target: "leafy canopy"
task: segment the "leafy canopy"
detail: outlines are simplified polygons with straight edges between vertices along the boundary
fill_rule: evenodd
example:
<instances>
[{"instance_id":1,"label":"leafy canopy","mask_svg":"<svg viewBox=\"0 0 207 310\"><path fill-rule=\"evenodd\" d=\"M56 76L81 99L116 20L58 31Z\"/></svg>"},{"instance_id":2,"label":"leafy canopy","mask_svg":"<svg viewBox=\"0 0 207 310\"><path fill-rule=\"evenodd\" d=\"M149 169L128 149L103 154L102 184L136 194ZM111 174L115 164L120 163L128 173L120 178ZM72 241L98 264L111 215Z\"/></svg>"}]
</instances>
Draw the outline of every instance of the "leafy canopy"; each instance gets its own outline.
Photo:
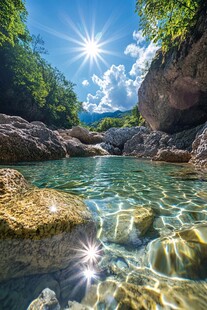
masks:
<instances>
[{"instance_id":1,"label":"leafy canopy","mask_svg":"<svg viewBox=\"0 0 207 310\"><path fill-rule=\"evenodd\" d=\"M27 14L26 7L25 9L24 1L20 0L1 0L0 3L0 46L5 42L9 43L13 45L14 45L15 39L22 36L23 37L26 33L26 29L25 22Z\"/></svg>"},{"instance_id":2,"label":"leafy canopy","mask_svg":"<svg viewBox=\"0 0 207 310\"><path fill-rule=\"evenodd\" d=\"M177 44L182 41L185 37L190 27L191 27L195 24L199 5L202 0L137 0L136 5L136 11L140 17L140 27L143 31L143 35L149 40L162 45L164 51L168 50L170 46Z\"/></svg>"}]
</instances>

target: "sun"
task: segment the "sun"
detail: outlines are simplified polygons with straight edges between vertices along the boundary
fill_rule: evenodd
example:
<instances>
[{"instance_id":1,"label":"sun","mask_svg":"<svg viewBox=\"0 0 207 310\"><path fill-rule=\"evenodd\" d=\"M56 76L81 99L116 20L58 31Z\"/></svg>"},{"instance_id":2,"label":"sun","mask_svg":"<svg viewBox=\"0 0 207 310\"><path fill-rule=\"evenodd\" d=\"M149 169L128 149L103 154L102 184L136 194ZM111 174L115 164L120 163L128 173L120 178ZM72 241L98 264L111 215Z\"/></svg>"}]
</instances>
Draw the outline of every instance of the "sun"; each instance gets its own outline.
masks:
<instances>
[{"instance_id":1,"label":"sun","mask_svg":"<svg viewBox=\"0 0 207 310\"><path fill-rule=\"evenodd\" d=\"M85 50L86 55L92 58L96 58L100 54L101 50L99 46L98 42L93 39L89 39L85 41L84 52Z\"/></svg>"}]
</instances>

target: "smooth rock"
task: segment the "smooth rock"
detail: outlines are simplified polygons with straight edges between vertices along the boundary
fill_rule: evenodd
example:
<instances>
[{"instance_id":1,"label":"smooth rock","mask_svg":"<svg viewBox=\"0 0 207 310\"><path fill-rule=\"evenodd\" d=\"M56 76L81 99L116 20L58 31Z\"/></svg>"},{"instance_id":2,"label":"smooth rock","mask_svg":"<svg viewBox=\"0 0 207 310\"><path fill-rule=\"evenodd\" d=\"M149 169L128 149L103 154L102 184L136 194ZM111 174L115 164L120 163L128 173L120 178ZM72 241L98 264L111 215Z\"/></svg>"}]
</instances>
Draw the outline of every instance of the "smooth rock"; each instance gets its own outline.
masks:
<instances>
[{"instance_id":1,"label":"smooth rock","mask_svg":"<svg viewBox=\"0 0 207 310\"><path fill-rule=\"evenodd\" d=\"M55 271L68 266L70 260L74 257L75 253L74 249L81 238L88 237L95 238L95 227L90 214L86 207L80 198L70 194L51 189L39 189L28 184L22 175L17 171L10 169L0 169L0 185L1 189L0 196L0 281L13 277L19 277L25 275L42 273Z\"/></svg>"},{"instance_id":2,"label":"smooth rock","mask_svg":"<svg viewBox=\"0 0 207 310\"><path fill-rule=\"evenodd\" d=\"M103 138L104 139L102 134L95 132L91 132L87 129L79 126L76 126L71 129L65 130L58 130L62 138L67 139L69 136L75 138L79 140L84 144L97 144L103 142Z\"/></svg>"},{"instance_id":3,"label":"smooth rock","mask_svg":"<svg viewBox=\"0 0 207 310\"><path fill-rule=\"evenodd\" d=\"M156 239L150 244L148 253L148 257L149 263L151 267L154 271L167 276L172 277L177 277L198 280L207 278L206 262L207 258L207 223L204 224L198 224L193 226L192 228L175 231L174 233L165 237Z\"/></svg>"},{"instance_id":4,"label":"smooth rock","mask_svg":"<svg viewBox=\"0 0 207 310\"><path fill-rule=\"evenodd\" d=\"M79 157L98 156L109 155L109 153L99 145L88 145L81 143L78 139L74 138L69 138L71 139L65 140L65 143L67 152L70 157Z\"/></svg>"},{"instance_id":5,"label":"smooth rock","mask_svg":"<svg viewBox=\"0 0 207 310\"><path fill-rule=\"evenodd\" d=\"M151 208L146 208L138 206L137 205L136 209L122 210L115 213L110 214L103 219L100 230L98 236L102 239L106 241L123 244L136 243L138 242L140 237L141 237L145 234L152 224L154 217L153 212Z\"/></svg>"},{"instance_id":6,"label":"smooth rock","mask_svg":"<svg viewBox=\"0 0 207 310\"><path fill-rule=\"evenodd\" d=\"M11 116L0 114L0 162L3 163L25 161L48 160L54 159L58 159L62 158L66 156L66 150L60 136L56 133L46 127L30 123L26 121L19 117Z\"/></svg>"},{"instance_id":7,"label":"smooth rock","mask_svg":"<svg viewBox=\"0 0 207 310\"><path fill-rule=\"evenodd\" d=\"M27 310L60 310L61 308L56 296L55 292L54 292L48 288L44 289L38 297L38 298L31 302Z\"/></svg>"},{"instance_id":8,"label":"smooth rock","mask_svg":"<svg viewBox=\"0 0 207 310\"><path fill-rule=\"evenodd\" d=\"M150 125L153 130L159 130L171 133L177 132L204 123L207 119L207 64L206 60L207 50L207 21L206 6L201 12L196 24L188 35L188 40L186 40L178 47L173 47L163 56L161 50L156 56L138 92L139 100L139 110L143 117Z\"/></svg>"},{"instance_id":9,"label":"smooth rock","mask_svg":"<svg viewBox=\"0 0 207 310\"><path fill-rule=\"evenodd\" d=\"M153 160L158 161L173 162L182 163L189 162L190 158L191 158L191 154L186 150L180 150L173 148L165 148L158 150L158 151L156 155L153 159Z\"/></svg>"}]
</instances>

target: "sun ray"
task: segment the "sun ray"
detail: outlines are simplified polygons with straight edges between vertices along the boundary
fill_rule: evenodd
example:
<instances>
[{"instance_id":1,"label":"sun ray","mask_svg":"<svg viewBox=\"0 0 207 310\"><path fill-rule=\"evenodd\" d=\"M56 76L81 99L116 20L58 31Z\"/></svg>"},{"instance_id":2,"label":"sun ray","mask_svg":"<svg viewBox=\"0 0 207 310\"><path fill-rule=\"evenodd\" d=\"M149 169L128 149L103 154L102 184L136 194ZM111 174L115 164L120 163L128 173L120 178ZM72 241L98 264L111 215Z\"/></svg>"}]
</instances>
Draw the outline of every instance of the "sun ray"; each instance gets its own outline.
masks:
<instances>
[{"instance_id":1,"label":"sun ray","mask_svg":"<svg viewBox=\"0 0 207 310\"><path fill-rule=\"evenodd\" d=\"M84 13L81 11L81 7L78 7L80 19L80 23L75 23L69 16L64 13L61 14L61 18L65 25L71 29L74 35L68 35L66 31L66 33L62 33L56 30L38 23L33 22L35 26L48 33L54 36L62 39L70 43L70 46L63 48L54 48L54 50L59 51L63 54L73 54L71 58L65 62L66 66L76 62L81 62L75 75L77 75L87 62L91 71L94 64L99 69L97 70L101 71L101 63L108 68L108 64L103 55L109 55L120 56L120 54L114 52L109 48L107 48L109 44L117 40L121 39L125 35L123 30L114 34L107 38L107 33L111 26L118 17L118 11L116 15L113 14L108 18L101 28L101 31L97 32L95 31L96 27L96 17L94 11L90 15L90 27L87 25Z\"/></svg>"}]
</instances>

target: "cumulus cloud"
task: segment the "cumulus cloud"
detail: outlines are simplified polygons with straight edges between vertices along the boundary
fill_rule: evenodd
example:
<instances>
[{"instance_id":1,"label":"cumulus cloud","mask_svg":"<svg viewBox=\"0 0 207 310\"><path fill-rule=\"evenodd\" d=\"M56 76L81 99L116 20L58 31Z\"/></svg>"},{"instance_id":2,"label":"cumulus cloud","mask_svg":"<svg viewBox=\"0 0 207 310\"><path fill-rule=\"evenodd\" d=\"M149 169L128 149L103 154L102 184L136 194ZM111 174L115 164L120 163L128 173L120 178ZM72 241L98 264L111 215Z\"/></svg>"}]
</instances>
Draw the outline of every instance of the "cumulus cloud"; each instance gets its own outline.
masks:
<instances>
[{"instance_id":1,"label":"cumulus cloud","mask_svg":"<svg viewBox=\"0 0 207 310\"><path fill-rule=\"evenodd\" d=\"M89 84L88 79L87 81L86 79L82 81L82 85L85 87L89 86Z\"/></svg>"},{"instance_id":2,"label":"cumulus cloud","mask_svg":"<svg viewBox=\"0 0 207 310\"><path fill-rule=\"evenodd\" d=\"M97 85L100 89L96 93L95 95L89 94L88 93L86 102L84 102L83 107L87 110L91 112L101 112L121 110L127 110L132 108L136 104L137 100L137 88L136 81L128 78L125 70L125 66L123 65L116 66L112 65L103 75L102 79L96 75L93 75L92 78L93 83Z\"/></svg>"},{"instance_id":3,"label":"cumulus cloud","mask_svg":"<svg viewBox=\"0 0 207 310\"><path fill-rule=\"evenodd\" d=\"M110 111L122 110L122 111L131 109L137 102L137 92L139 88L143 78L143 73L148 65L151 61L154 56L157 49L156 45L152 43L146 44L145 39L140 31L133 31L133 38L136 42L128 45L124 51L125 55L129 55L130 57L135 58L135 62L132 66L130 71L126 72L125 66L122 64L115 66L114 64L104 73L102 77L95 75L92 76L92 82L99 88L94 95L89 93L87 96L86 100L83 104L84 109L90 112L96 112L100 113Z\"/></svg>"}]
</instances>

